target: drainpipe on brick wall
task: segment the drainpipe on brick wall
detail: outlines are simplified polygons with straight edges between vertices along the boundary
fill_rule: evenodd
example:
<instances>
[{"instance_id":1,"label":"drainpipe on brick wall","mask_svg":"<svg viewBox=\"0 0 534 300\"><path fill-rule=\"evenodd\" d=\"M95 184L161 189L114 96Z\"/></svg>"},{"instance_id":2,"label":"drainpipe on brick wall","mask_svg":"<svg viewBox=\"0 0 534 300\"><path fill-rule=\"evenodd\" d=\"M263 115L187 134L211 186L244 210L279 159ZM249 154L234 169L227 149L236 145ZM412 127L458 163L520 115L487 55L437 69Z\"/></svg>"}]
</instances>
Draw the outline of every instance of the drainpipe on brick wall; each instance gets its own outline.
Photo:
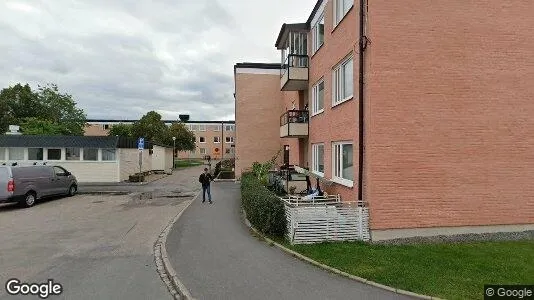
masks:
<instances>
[{"instance_id":1,"label":"drainpipe on brick wall","mask_svg":"<svg viewBox=\"0 0 534 300\"><path fill-rule=\"evenodd\" d=\"M360 20L359 25L359 90L359 159L358 182L358 200L363 202L363 174L364 152L364 92L364 54L367 44L367 39L364 28L365 24L365 10L366 0L360 0L360 12L359 16Z\"/></svg>"}]
</instances>

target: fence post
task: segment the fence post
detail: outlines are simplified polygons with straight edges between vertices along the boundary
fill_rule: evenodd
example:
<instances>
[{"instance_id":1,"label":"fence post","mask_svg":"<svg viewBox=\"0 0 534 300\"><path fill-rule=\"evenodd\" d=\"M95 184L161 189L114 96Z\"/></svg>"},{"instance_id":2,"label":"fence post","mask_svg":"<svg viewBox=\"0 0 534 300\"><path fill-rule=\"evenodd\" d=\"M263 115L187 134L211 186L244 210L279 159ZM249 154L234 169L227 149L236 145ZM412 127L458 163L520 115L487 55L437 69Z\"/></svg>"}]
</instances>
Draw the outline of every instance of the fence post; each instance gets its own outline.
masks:
<instances>
[{"instance_id":1,"label":"fence post","mask_svg":"<svg viewBox=\"0 0 534 300\"><path fill-rule=\"evenodd\" d=\"M359 239L362 240L364 239L363 232L363 207L359 206L358 207L358 225Z\"/></svg>"}]
</instances>

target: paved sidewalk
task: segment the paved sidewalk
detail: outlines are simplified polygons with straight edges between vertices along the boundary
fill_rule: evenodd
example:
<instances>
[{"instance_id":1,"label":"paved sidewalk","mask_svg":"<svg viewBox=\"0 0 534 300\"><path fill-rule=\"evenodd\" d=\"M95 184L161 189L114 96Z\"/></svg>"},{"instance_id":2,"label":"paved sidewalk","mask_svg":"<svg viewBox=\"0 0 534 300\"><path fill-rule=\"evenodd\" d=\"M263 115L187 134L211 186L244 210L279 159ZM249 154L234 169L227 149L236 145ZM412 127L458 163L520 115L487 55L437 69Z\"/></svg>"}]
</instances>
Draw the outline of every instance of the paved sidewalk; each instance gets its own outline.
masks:
<instances>
[{"instance_id":1,"label":"paved sidewalk","mask_svg":"<svg viewBox=\"0 0 534 300\"><path fill-rule=\"evenodd\" d=\"M335 275L296 259L276 248L268 245L251 236L248 229L240 220L240 185L235 183L219 182L212 185L212 193L214 204L201 204L201 198L192 203L172 229L167 241L167 250L172 264L182 282L196 299L404 299L410 298L398 295Z\"/></svg>"}]
</instances>

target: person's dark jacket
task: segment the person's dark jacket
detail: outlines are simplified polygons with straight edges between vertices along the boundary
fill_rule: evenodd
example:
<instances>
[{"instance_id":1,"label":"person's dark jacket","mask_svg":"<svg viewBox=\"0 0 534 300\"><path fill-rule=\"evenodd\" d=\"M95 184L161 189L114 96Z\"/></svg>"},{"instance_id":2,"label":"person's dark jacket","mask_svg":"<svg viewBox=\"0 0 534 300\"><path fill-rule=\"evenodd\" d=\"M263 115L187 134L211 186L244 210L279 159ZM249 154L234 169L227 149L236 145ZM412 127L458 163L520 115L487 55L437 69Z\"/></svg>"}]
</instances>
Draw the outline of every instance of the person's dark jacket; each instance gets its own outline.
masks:
<instances>
[{"instance_id":1,"label":"person's dark jacket","mask_svg":"<svg viewBox=\"0 0 534 300\"><path fill-rule=\"evenodd\" d=\"M204 174L206 173L202 173L199 177L199 182L204 186L208 186L213 179L212 175L210 173Z\"/></svg>"}]
</instances>

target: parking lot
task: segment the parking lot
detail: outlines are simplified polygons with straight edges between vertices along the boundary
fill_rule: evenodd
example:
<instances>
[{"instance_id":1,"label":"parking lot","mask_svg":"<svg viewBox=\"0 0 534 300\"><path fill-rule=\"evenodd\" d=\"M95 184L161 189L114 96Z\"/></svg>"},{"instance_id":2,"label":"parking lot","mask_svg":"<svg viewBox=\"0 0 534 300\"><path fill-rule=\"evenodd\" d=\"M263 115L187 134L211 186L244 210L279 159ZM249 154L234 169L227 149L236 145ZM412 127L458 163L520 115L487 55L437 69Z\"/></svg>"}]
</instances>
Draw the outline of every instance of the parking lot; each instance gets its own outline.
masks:
<instances>
[{"instance_id":1,"label":"parking lot","mask_svg":"<svg viewBox=\"0 0 534 300\"><path fill-rule=\"evenodd\" d=\"M29 209L22 209L12 205L0 205L0 227L2 231L0 238L0 299L23 299L6 294L5 283L11 278L16 278L23 282L40 283L52 279L63 286L64 291L58 299L170 299L170 295L156 271L153 253L153 245L159 234L172 218L181 211L196 193L196 174L201 169L194 168L186 171L179 172L146 186L129 187L120 193L108 193L113 187L103 188L104 193L99 192L97 186L86 190L86 194L81 194L68 198L60 198L41 202Z\"/></svg>"}]
</instances>

